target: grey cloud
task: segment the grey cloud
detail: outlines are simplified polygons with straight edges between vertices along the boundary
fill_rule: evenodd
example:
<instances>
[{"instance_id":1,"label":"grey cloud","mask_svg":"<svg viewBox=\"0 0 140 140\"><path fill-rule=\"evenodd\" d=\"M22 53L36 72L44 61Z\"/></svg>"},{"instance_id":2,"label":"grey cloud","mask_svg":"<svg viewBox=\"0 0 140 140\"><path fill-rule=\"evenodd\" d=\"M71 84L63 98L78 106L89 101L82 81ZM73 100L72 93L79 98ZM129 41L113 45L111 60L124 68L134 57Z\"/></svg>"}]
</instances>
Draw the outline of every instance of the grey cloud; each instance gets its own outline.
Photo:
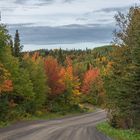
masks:
<instances>
[{"instance_id":1,"label":"grey cloud","mask_svg":"<svg viewBox=\"0 0 140 140\"><path fill-rule=\"evenodd\" d=\"M40 3L39 4L35 4L39 6L46 5L54 3L55 0L40 0Z\"/></svg>"},{"instance_id":2,"label":"grey cloud","mask_svg":"<svg viewBox=\"0 0 140 140\"><path fill-rule=\"evenodd\" d=\"M24 4L29 0L16 0L15 3L18 4Z\"/></svg>"},{"instance_id":3,"label":"grey cloud","mask_svg":"<svg viewBox=\"0 0 140 140\"><path fill-rule=\"evenodd\" d=\"M40 6L53 3L55 1L53 0L39 0L40 3L34 4L36 6ZM18 4L26 4L27 1L33 1L31 0L16 0L15 3Z\"/></svg>"},{"instance_id":4,"label":"grey cloud","mask_svg":"<svg viewBox=\"0 0 140 140\"><path fill-rule=\"evenodd\" d=\"M107 12L112 12L125 11L129 9L129 7L113 7L109 8L104 8L100 10L92 11L95 12L104 12L109 13Z\"/></svg>"},{"instance_id":5,"label":"grey cloud","mask_svg":"<svg viewBox=\"0 0 140 140\"><path fill-rule=\"evenodd\" d=\"M64 2L69 3L73 2L74 1L76 0L64 0Z\"/></svg>"},{"instance_id":6,"label":"grey cloud","mask_svg":"<svg viewBox=\"0 0 140 140\"><path fill-rule=\"evenodd\" d=\"M121 12L127 11L130 7L112 7L110 8L104 8L99 10L95 10L94 12L94 10L90 12L85 13L84 16L86 17L87 16L96 14L102 12L107 13L116 12L120 11Z\"/></svg>"},{"instance_id":7,"label":"grey cloud","mask_svg":"<svg viewBox=\"0 0 140 140\"><path fill-rule=\"evenodd\" d=\"M7 24L7 27L10 28L19 28L23 27L32 26L35 24L33 23L24 23L22 24Z\"/></svg>"},{"instance_id":8,"label":"grey cloud","mask_svg":"<svg viewBox=\"0 0 140 140\"><path fill-rule=\"evenodd\" d=\"M39 4L35 4L39 6L51 4L55 2L55 0L38 0L41 2ZM70 3L76 0L62 0L62 3Z\"/></svg>"},{"instance_id":9,"label":"grey cloud","mask_svg":"<svg viewBox=\"0 0 140 140\"><path fill-rule=\"evenodd\" d=\"M87 18L82 17L80 18L76 18L77 21L85 21L89 19Z\"/></svg>"},{"instance_id":10,"label":"grey cloud","mask_svg":"<svg viewBox=\"0 0 140 140\"><path fill-rule=\"evenodd\" d=\"M40 3L34 4L35 6L39 6L51 4L55 2L55 0L39 0ZM30 0L16 0L15 3L18 4L26 4L27 1L32 1ZM62 0L62 2L66 3L70 3L76 0Z\"/></svg>"},{"instance_id":11,"label":"grey cloud","mask_svg":"<svg viewBox=\"0 0 140 140\"><path fill-rule=\"evenodd\" d=\"M108 19L99 19L96 21L101 22L108 22Z\"/></svg>"},{"instance_id":12,"label":"grey cloud","mask_svg":"<svg viewBox=\"0 0 140 140\"><path fill-rule=\"evenodd\" d=\"M14 11L15 7L0 7L0 11L4 11L7 12L5 11L10 12Z\"/></svg>"},{"instance_id":13,"label":"grey cloud","mask_svg":"<svg viewBox=\"0 0 140 140\"><path fill-rule=\"evenodd\" d=\"M98 25L95 25L79 25L75 24L74 25L55 27L30 27L18 26L10 28L10 32L13 36L14 34L16 29L19 29L20 34L23 45L26 44L35 44L39 45L54 44L76 43L85 42L105 42L112 39L112 32L114 27L111 25L104 25L104 26L96 24Z\"/></svg>"}]
</instances>

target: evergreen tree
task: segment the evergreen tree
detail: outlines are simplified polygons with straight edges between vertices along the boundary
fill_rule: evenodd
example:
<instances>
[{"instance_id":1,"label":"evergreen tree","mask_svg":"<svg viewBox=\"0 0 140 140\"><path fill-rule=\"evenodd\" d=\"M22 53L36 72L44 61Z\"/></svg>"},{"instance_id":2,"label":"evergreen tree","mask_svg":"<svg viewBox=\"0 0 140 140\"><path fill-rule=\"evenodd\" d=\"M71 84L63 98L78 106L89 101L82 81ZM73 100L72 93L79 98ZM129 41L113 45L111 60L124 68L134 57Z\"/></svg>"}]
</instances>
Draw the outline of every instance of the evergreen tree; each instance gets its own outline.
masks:
<instances>
[{"instance_id":1,"label":"evergreen tree","mask_svg":"<svg viewBox=\"0 0 140 140\"><path fill-rule=\"evenodd\" d=\"M13 41L14 40L10 39L10 44L9 45L11 48L12 55L14 56L14 50Z\"/></svg>"},{"instance_id":2,"label":"evergreen tree","mask_svg":"<svg viewBox=\"0 0 140 140\"><path fill-rule=\"evenodd\" d=\"M132 47L132 71L130 72L131 76L130 75L131 82L132 80L130 87L131 85L133 96L131 97L132 99L132 103L133 119L133 125L136 129L140 129L140 123L139 125L140 119L140 8L137 7L129 9L131 10L131 14L130 16L131 20L131 24L129 25L128 36L130 38L127 38L132 40L129 40L130 47Z\"/></svg>"},{"instance_id":3,"label":"evergreen tree","mask_svg":"<svg viewBox=\"0 0 140 140\"><path fill-rule=\"evenodd\" d=\"M59 63L60 64L64 65L65 58L63 52L64 51L60 48L58 51L58 54L57 59Z\"/></svg>"},{"instance_id":4,"label":"evergreen tree","mask_svg":"<svg viewBox=\"0 0 140 140\"><path fill-rule=\"evenodd\" d=\"M139 7L135 7L130 9L129 14L125 16L125 15L120 13L116 16L116 20L119 26L119 31L116 32L116 37L115 41L119 47L116 47L116 50L112 53L113 63L113 69L112 74L109 80L110 81L108 84L109 89L108 94L108 102L110 114L110 119L113 125L117 127L128 128L134 128L138 129L140 128L139 124L140 112L140 37L139 39L140 33L140 9Z\"/></svg>"},{"instance_id":5,"label":"evergreen tree","mask_svg":"<svg viewBox=\"0 0 140 140\"><path fill-rule=\"evenodd\" d=\"M0 56L2 52L2 49L10 44L11 35L10 37L9 33L8 30L7 30L5 25L1 24L0 25Z\"/></svg>"},{"instance_id":6,"label":"evergreen tree","mask_svg":"<svg viewBox=\"0 0 140 140\"><path fill-rule=\"evenodd\" d=\"M21 46L20 42L20 38L18 30L16 30L14 41L14 56L19 57L22 50L23 46Z\"/></svg>"}]
</instances>

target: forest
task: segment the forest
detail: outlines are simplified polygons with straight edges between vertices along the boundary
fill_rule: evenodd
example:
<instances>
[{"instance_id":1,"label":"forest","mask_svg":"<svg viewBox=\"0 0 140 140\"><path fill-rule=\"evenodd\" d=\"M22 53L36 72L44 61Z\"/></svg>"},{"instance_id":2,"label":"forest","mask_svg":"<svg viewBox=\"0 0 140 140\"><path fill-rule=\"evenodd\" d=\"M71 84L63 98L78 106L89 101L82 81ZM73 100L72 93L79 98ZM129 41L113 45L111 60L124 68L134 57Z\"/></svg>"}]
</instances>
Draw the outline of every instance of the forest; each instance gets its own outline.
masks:
<instances>
[{"instance_id":1,"label":"forest","mask_svg":"<svg viewBox=\"0 0 140 140\"><path fill-rule=\"evenodd\" d=\"M140 55L140 7L132 7L127 15L119 13L115 16L117 26L115 31L112 45L99 47L94 49L78 50L64 50L60 49L48 50L39 50L28 52L23 52L21 48L25 47L21 45L19 31L16 31L14 39L11 36L5 25L0 24L0 122L19 120L35 114L38 115L48 112L58 113L77 112L86 112L87 108L83 104L89 104L107 109L109 122L113 127L118 128L128 129L132 128L136 130L140 130Z\"/></svg>"}]
</instances>

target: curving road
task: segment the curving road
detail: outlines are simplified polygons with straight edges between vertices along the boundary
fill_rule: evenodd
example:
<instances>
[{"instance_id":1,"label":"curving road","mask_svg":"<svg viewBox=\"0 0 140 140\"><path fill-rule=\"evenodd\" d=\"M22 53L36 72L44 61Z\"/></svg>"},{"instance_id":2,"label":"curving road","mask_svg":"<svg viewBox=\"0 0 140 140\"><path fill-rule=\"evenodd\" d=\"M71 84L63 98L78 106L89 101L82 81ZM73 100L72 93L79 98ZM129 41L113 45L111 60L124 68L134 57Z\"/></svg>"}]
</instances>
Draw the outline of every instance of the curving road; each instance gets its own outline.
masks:
<instances>
[{"instance_id":1,"label":"curving road","mask_svg":"<svg viewBox=\"0 0 140 140\"><path fill-rule=\"evenodd\" d=\"M101 110L99 110L95 113L92 113L84 115L66 118L62 119L46 121L36 121L24 122L17 124L11 126L6 128L0 129L0 140L111 140L111 139L105 136L96 130L95 125L100 122L105 120L106 119L106 115L105 111Z\"/></svg>"}]
</instances>

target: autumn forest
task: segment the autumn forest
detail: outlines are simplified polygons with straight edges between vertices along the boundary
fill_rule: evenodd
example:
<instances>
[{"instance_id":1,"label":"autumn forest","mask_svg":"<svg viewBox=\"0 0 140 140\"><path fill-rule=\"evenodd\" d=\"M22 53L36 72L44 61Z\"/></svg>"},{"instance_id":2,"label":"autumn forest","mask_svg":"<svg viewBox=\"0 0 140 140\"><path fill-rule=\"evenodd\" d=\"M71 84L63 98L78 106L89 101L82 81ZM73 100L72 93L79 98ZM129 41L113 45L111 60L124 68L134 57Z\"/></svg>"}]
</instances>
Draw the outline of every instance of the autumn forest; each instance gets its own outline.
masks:
<instances>
[{"instance_id":1,"label":"autumn forest","mask_svg":"<svg viewBox=\"0 0 140 140\"><path fill-rule=\"evenodd\" d=\"M35 51L25 52L21 51L23 47L20 41L20 32L17 30L14 38L11 37L5 25L0 24L0 122L14 121L23 119L33 115L40 115L46 113L60 113L65 114L68 112L87 112L89 108L86 108L85 104L90 104L96 107L107 109L109 122L113 127L127 129L132 128L136 130L140 129L139 121L140 121L140 7L132 7L127 15L120 13L118 13L115 18L117 25L111 45L99 47L94 49L78 50L66 50L58 49L50 50L44 49Z\"/></svg>"}]
</instances>

